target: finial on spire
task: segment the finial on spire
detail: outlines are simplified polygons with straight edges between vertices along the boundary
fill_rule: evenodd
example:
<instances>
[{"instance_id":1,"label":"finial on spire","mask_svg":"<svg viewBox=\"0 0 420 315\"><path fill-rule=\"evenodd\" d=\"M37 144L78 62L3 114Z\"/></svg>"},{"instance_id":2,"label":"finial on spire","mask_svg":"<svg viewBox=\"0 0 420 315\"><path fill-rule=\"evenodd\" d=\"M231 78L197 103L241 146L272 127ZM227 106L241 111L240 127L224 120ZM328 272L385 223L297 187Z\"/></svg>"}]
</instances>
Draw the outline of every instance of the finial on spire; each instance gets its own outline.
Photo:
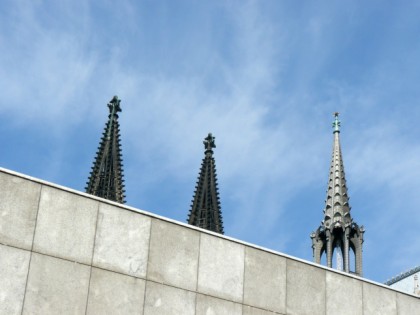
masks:
<instances>
[{"instance_id":1,"label":"finial on spire","mask_svg":"<svg viewBox=\"0 0 420 315\"><path fill-rule=\"evenodd\" d=\"M120 105L121 100L117 98L119 97L115 95L112 99L107 105L109 108L111 114L115 114L122 111Z\"/></svg>"},{"instance_id":2,"label":"finial on spire","mask_svg":"<svg viewBox=\"0 0 420 315\"><path fill-rule=\"evenodd\" d=\"M341 123L338 118L339 114L338 112L335 112L334 115L335 118L334 121L332 125L334 129L334 133L336 132L340 132L340 129Z\"/></svg>"},{"instance_id":3,"label":"finial on spire","mask_svg":"<svg viewBox=\"0 0 420 315\"><path fill-rule=\"evenodd\" d=\"M203 143L205 147L205 153L212 153L212 149L216 147L215 142L215 136L214 138L210 132L208 135L203 142Z\"/></svg>"}]
</instances>

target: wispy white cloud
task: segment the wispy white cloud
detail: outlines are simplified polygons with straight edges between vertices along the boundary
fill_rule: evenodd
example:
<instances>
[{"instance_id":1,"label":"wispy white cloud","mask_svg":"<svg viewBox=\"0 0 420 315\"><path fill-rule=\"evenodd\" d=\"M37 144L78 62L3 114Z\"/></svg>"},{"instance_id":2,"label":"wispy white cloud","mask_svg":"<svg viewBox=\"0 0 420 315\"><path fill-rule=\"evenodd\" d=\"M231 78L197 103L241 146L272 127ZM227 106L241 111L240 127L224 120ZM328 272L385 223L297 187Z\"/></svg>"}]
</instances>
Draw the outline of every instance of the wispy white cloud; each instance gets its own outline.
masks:
<instances>
[{"instance_id":1,"label":"wispy white cloud","mask_svg":"<svg viewBox=\"0 0 420 315\"><path fill-rule=\"evenodd\" d=\"M72 102L81 99L76 97L85 91L95 64L95 53L86 50L87 37L86 30L79 26L69 27L76 19L69 14L59 17L52 13L51 14L39 3L26 3L16 2L9 10L9 16L3 20L0 40L4 48L0 61L1 67L6 75L0 76L0 85L7 90L0 105L2 111L13 115L15 121L23 123L33 123L41 120L43 125L48 121L51 128L57 120L62 121L75 120L79 114L75 109L83 111L83 107ZM77 11L78 7L74 7L72 13L78 16L77 21L83 20L84 11ZM68 6L64 2L61 14L67 12ZM63 28L55 29L56 24L63 24ZM59 19L66 19L67 24Z\"/></svg>"}]
</instances>

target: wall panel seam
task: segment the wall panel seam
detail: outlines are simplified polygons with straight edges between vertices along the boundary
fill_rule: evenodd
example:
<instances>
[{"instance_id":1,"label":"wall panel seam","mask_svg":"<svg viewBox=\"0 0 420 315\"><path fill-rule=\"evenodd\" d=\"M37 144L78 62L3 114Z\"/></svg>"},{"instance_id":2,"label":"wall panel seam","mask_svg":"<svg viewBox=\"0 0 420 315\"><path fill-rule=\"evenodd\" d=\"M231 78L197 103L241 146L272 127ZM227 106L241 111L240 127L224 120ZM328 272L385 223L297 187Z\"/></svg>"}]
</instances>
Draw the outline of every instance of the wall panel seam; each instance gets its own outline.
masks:
<instances>
[{"instance_id":1,"label":"wall panel seam","mask_svg":"<svg viewBox=\"0 0 420 315\"><path fill-rule=\"evenodd\" d=\"M90 268L89 277L87 294L86 301L85 310L85 314L87 314L90 291L90 288L92 272L93 259L96 243L96 237L98 224L99 218L99 214L100 202L98 202L97 205L96 220L95 225L94 238L93 242L92 253L90 263Z\"/></svg>"},{"instance_id":2,"label":"wall panel seam","mask_svg":"<svg viewBox=\"0 0 420 315\"><path fill-rule=\"evenodd\" d=\"M200 268L200 262L201 244L201 239L202 233L199 232L199 241L197 263L196 281L195 292L196 292L195 297L195 315L197 312L197 307L198 291L199 272Z\"/></svg>"},{"instance_id":3,"label":"wall panel seam","mask_svg":"<svg viewBox=\"0 0 420 315\"><path fill-rule=\"evenodd\" d=\"M246 259L247 253L246 246L243 246L243 252L244 250L243 259L243 274L242 279L243 283L242 296L241 302L243 306L244 301L245 287L246 279L245 281L245 277L246 271L245 273L246 267ZM243 307L242 308L243 310Z\"/></svg>"},{"instance_id":4,"label":"wall panel seam","mask_svg":"<svg viewBox=\"0 0 420 315\"><path fill-rule=\"evenodd\" d=\"M149 264L151 245L152 232L152 228L154 224L154 218L150 218L149 234L149 238L147 256L147 260L145 276L145 287L143 299L143 307L142 314L144 314L145 310L146 303L147 285L148 281Z\"/></svg>"},{"instance_id":5,"label":"wall panel seam","mask_svg":"<svg viewBox=\"0 0 420 315\"><path fill-rule=\"evenodd\" d=\"M32 241L28 265L28 269L26 277L26 281L25 285L24 294L21 307L21 314L23 314L24 307L26 296L30 271L32 258L33 252L34 241L37 228L37 224L40 207L41 198L43 190L44 185L41 184L41 186L39 190L38 202L37 207L37 212L35 220L35 224L33 233L32 237Z\"/></svg>"},{"instance_id":6,"label":"wall panel seam","mask_svg":"<svg viewBox=\"0 0 420 315\"><path fill-rule=\"evenodd\" d=\"M325 272L324 277L325 284L324 291L324 310L325 314L329 315L328 314L327 301L328 296L327 298L327 288L328 284L327 277L327 272Z\"/></svg>"},{"instance_id":7,"label":"wall panel seam","mask_svg":"<svg viewBox=\"0 0 420 315\"><path fill-rule=\"evenodd\" d=\"M286 292L285 293L285 312L287 315L288 311L288 263L289 259L286 259L285 264L285 284L286 282L285 288Z\"/></svg>"},{"instance_id":8,"label":"wall panel seam","mask_svg":"<svg viewBox=\"0 0 420 315\"><path fill-rule=\"evenodd\" d=\"M365 297L364 292L364 285L362 282L362 315L366 314L365 313L365 305L364 301Z\"/></svg>"}]
</instances>

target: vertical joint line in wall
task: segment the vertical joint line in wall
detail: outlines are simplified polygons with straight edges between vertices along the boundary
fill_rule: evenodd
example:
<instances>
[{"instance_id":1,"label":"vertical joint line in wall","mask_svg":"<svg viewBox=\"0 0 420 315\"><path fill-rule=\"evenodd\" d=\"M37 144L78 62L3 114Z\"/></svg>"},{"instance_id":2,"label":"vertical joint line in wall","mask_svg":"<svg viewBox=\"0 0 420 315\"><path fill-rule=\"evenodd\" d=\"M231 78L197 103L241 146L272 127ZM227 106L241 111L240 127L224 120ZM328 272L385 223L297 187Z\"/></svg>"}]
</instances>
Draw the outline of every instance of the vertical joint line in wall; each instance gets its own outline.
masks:
<instances>
[{"instance_id":1,"label":"vertical joint line in wall","mask_svg":"<svg viewBox=\"0 0 420 315\"><path fill-rule=\"evenodd\" d=\"M196 282L195 291L198 292L199 273L200 269L200 264L201 248L201 238L202 234L201 232L197 232L199 233L199 245L198 252L197 269L197 273Z\"/></svg>"},{"instance_id":2,"label":"vertical joint line in wall","mask_svg":"<svg viewBox=\"0 0 420 315\"><path fill-rule=\"evenodd\" d=\"M286 259L285 264L285 296L285 312L287 315L288 311L287 307L288 303L288 293L287 295L288 289L288 263L289 259L288 258L284 258Z\"/></svg>"},{"instance_id":3,"label":"vertical joint line in wall","mask_svg":"<svg viewBox=\"0 0 420 315\"><path fill-rule=\"evenodd\" d=\"M399 315L399 310L398 303L399 305L398 300L398 296L397 292L393 292L395 293L395 302L396 310L396 314Z\"/></svg>"},{"instance_id":4,"label":"vertical joint line in wall","mask_svg":"<svg viewBox=\"0 0 420 315\"><path fill-rule=\"evenodd\" d=\"M146 305L146 298L148 282L149 261L150 257L151 243L152 233L153 221L156 219L150 218L149 237L148 248L147 255L147 259L145 277L145 284L143 300L143 307L142 314L144 314Z\"/></svg>"},{"instance_id":5,"label":"vertical joint line in wall","mask_svg":"<svg viewBox=\"0 0 420 315\"><path fill-rule=\"evenodd\" d=\"M324 310L325 314L328 314L327 309L327 271L324 270L325 276L324 275L325 279L324 277L325 282L324 295Z\"/></svg>"},{"instance_id":6,"label":"vertical joint line in wall","mask_svg":"<svg viewBox=\"0 0 420 315\"><path fill-rule=\"evenodd\" d=\"M201 237L202 233L200 232L198 232L199 241L198 244L199 245L198 248L197 267L196 285L195 288L195 314L197 314L197 309L198 291L198 283L200 266L200 262L201 244Z\"/></svg>"},{"instance_id":7,"label":"vertical joint line in wall","mask_svg":"<svg viewBox=\"0 0 420 315\"><path fill-rule=\"evenodd\" d=\"M151 218L150 217L149 235L148 245L147 256L146 265L145 276L145 280L149 279L148 278L149 265L150 255L151 247L152 229L154 224L153 223L155 219Z\"/></svg>"},{"instance_id":8,"label":"vertical joint line in wall","mask_svg":"<svg viewBox=\"0 0 420 315\"><path fill-rule=\"evenodd\" d=\"M242 299L241 301L242 305L242 309L243 307L244 301L245 285L245 277L246 261L246 246L243 246L243 264L243 276L242 280L243 282L242 295Z\"/></svg>"},{"instance_id":9,"label":"vertical joint line in wall","mask_svg":"<svg viewBox=\"0 0 420 315\"><path fill-rule=\"evenodd\" d=\"M31 252L33 251L35 236L37 228L37 223L39 214L41 199L42 194L44 186L45 185L41 185L40 189L39 190L39 194L37 206L37 212L35 220L34 232L33 232L31 248Z\"/></svg>"},{"instance_id":10,"label":"vertical joint line in wall","mask_svg":"<svg viewBox=\"0 0 420 315\"><path fill-rule=\"evenodd\" d=\"M23 299L22 301L21 314L23 314L24 307L27 289L28 287L28 283L30 271L31 263L32 258L33 250L35 235L37 228L37 224L39 212L41 197L44 185L40 185L39 194L37 205L37 212L35 220L34 230L33 234L32 239L31 249L29 254L30 254L28 265L28 269L26 277L25 289Z\"/></svg>"},{"instance_id":11,"label":"vertical joint line in wall","mask_svg":"<svg viewBox=\"0 0 420 315\"><path fill-rule=\"evenodd\" d=\"M98 229L99 219L99 214L100 202L98 202L96 217L96 221L94 233L94 238L93 243L92 254L90 263L91 267L93 265L93 261L95 249L96 243L96 237Z\"/></svg>"},{"instance_id":12,"label":"vertical joint line in wall","mask_svg":"<svg viewBox=\"0 0 420 315\"><path fill-rule=\"evenodd\" d=\"M147 289L148 281L146 278L144 281L145 285L144 283L144 289L143 304L142 314L145 314L146 300Z\"/></svg>"},{"instance_id":13,"label":"vertical joint line in wall","mask_svg":"<svg viewBox=\"0 0 420 315\"><path fill-rule=\"evenodd\" d=\"M364 315L365 306L364 305L364 285L362 282L362 315Z\"/></svg>"},{"instance_id":14,"label":"vertical joint line in wall","mask_svg":"<svg viewBox=\"0 0 420 315\"><path fill-rule=\"evenodd\" d=\"M197 298L198 293L196 292L195 291L195 296L194 301L195 299L194 304L195 302L194 310L194 314L197 314L197 302L198 296Z\"/></svg>"},{"instance_id":15,"label":"vertical joint line in wall","mask_svg":"<svg viewBox=\"0 0 420 315\"><path fill-rule=\"evenodd\" d=\"M87 313L88 306L90 291L90 287L93 265L93 259L96 243L96 236L98 228L99 214L100 202L97 202L98 206L97 204L96 222L95 227L93 244L92 253L90 264L90 269L87 294L86 300L85 313L86 315Z\"/></svg>"}]
</instances>

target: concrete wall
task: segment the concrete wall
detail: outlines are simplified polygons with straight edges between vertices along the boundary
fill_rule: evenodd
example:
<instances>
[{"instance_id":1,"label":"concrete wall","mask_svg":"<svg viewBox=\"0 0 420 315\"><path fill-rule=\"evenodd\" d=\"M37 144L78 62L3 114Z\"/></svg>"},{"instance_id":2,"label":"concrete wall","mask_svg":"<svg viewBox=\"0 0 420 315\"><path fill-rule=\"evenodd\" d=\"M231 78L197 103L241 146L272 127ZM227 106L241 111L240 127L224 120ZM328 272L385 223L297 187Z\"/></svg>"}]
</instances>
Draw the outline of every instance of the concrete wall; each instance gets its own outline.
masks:
<instances>
[{"instance_id":1,"label":"concrete wall","mask_svg":"<svg viewBox=\"0 0 420 315\"><path fill-rule=\"evenodd\" d=\"M353 276L342 274L311 263L208 232L129 207L122 206L45 182L0 169L0 314L130 314L161 315L165 314L198 315L227 314L231 315L316 314L364 315L373 314L420 314L420 299Z\"/></svg>"}]
</instances>

